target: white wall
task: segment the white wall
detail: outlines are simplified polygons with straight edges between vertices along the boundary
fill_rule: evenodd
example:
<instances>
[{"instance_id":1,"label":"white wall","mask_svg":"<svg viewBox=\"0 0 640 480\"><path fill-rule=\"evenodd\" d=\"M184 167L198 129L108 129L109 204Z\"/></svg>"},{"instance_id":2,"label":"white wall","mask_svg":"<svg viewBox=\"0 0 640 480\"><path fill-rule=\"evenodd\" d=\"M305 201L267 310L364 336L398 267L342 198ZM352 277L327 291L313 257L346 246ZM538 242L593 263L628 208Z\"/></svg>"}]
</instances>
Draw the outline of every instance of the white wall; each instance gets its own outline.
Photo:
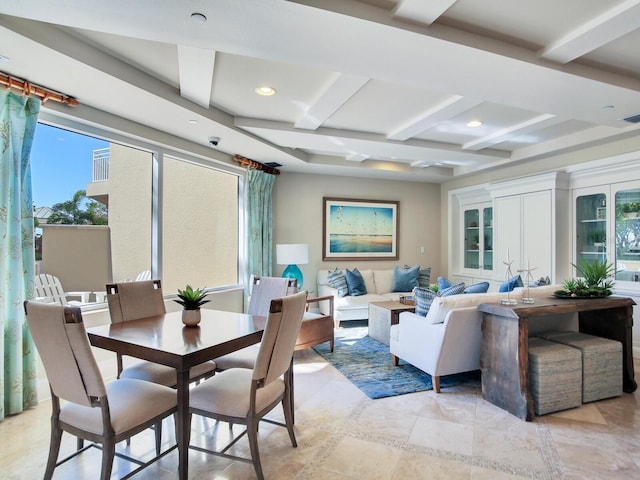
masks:
<instances>
[{"instance_id":1,"label":"white wall","mask_svg":"<svg viewBox=\"0 0 640 480\"><path fill-rule=\"evenodd\" d=\"M443 272L441 257L441 233L439 227L441 220L440 185L434 184L373 180L357 178L293 173L283 173L276 178L274 190L274 243L308 243L310 264L300 266L304 276L304 288L316 291L315 282L317 269L341 267L352 268L391 268L395 265L419 265L423 267L432 267L432 275L434 279ZM332 197L374 200L399 201L399 259L356 262L322 261L322 233L323 197ZM286 266L274 265L273 275L280 275ZM420 247L424 247L424 254L420 253Z\"/></svg>"}]
</instances>

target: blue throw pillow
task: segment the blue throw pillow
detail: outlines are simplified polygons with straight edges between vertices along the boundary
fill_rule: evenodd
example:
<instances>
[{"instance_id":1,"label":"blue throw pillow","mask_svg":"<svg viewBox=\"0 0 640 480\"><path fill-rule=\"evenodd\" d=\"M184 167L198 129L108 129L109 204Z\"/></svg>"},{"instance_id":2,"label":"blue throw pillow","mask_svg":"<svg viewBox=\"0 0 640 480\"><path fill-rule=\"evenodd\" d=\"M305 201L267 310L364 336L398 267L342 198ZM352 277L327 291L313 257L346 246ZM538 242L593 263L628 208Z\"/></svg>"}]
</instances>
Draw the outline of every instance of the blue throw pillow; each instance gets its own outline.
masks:
<instances>
[{"instance_id":1,"label":"blue throw pillow","mask_svg":"<svg viewBox=\"0 0 640 480\"><path fill-rule=\"evenodd\" d=\"M438 287L439 291L446 289L452 286L453 284L451 281L444 277L438 277L437 280Z\"/></svg>"},{"instance_id":2,"label":"blue throw pillow","mask_svg":"<svg viewBox=\"0 0 640 480\"><path fill-rule=\"evenodd\" d=\"M464 281L459 283L454 285L452 285L444 289L440 289L438 293L438 295L442 297L460 294L464 293L465 285Z\"/></svg>"},{"instance_id":3,"label":"blue throw pillow","mask_svg":"<svg viewBox=\"0 0 640 480\"><path fill-rule=\"evenodd\" d=\"M415 298L416 306L416 314L423 316L426 316L430 308L433 301L437 294L428 288L416 287L413 290L413 294Z\"/></svg>"},{"instance_id":4,"label":"blue throw pillow","mask_svg":"<svg viewBox=\"0 0 640 480\"><path fill-rule=\"evenodd\" d=\"M392 285L392 292L408 292L412 291L414 287L418 286L419 266L400 268L396 266L394 268L394 273Z\"/></svg>"},{"instance_id":5,"label":"blue throw pillow","mask_svg":"<svg viewBox=\"0 0 640 480\"><path fill-rule=\"evenodd\" d=\"M354 296L359 296L367 294L366 286L363 278L361 274L357 268L352 271L346 268L346 280L348 288L349 295Z\"/></svg>"},{"instance_id":6,"label":"blue throw pillow","mask_svg":"<svg viewBox=\"0 0 640 480\"><path fill-rule=\"evenodd\" d=\"M418 286L424 288L429 288L430 284L431 267L426 267L428 268L422 269L419 271L418 280Z\"/></svg>"},{"instance_id":7,"label":"blue throw pillow","mask_svg":"<svg viewBox=\"0 0 640 480\"><path fill-rule=\"evenodd\" d=\"M499 289L499 292L509 292L513 290L514 288L523 286L523 282L521 278L520 274L517 275L502 283Z\"/></svg>"},{"instance_id":8,"label":"blue throw pillow","mask_svg":"<svg viewBox=\"0 0 640 480\"><path fill-rule=\"evenodd\" d=\"M349 294L348 288L345 275L337 268L334 270L328 272L327 280L327 284L332 287L337 289L338 297L343 297Z\"/></svg>"},{"instance_id":9,"label":"blue throw pillow","mask_svg":"<svg viewBox=\"0 0 640 480\"><path fill-rule=\"evenodd\" d=\"M465 288L463 293L467 294L472 293L485 293L487 292L490 285L489 282L478 282L480 283L473 284Z\"/></svg>"}]
</instances>

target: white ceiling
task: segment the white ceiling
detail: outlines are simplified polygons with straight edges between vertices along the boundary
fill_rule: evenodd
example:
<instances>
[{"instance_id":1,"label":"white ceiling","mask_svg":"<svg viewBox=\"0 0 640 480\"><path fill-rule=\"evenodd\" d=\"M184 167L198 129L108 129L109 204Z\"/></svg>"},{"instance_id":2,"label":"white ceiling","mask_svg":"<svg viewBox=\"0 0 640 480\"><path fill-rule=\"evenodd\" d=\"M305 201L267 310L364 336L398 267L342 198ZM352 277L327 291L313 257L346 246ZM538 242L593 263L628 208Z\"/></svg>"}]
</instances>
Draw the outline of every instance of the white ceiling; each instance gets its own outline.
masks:
<instances>
[{"instance_id":1,"label":"white ceiling","mask_svg":"<svg viewBox=\"0 0 640 480\"><path fill-rule=\"evenodd\" d=\"M81 104L206 146L211 135L221 139L216 151L283 165L280 170L436 182L511 163L526 162L638 134L640 126L622 119L640 113L640 0L428 0L218 0L198 1L149 0L94 2L83 0L0 0L0 42L0 70L76 97ZM278 91L273 97L259 97L253 89L268 84ZM195 23L190 16L197 12L207 17L204 23ZM469 120L483 120L481 127L467 127Z\"/></svg>"}]
</instances>

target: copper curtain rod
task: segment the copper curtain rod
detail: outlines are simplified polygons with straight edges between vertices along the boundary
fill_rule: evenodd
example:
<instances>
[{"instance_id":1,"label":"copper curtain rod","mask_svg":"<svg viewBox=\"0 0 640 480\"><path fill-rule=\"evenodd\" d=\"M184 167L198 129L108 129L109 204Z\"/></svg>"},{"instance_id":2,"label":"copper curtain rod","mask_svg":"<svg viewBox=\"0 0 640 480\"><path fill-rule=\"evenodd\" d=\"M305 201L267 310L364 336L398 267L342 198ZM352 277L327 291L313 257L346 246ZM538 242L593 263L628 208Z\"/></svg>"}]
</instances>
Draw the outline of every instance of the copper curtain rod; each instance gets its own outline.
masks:
<instances>
[{"instance_id":1,"label":"copper curtain rod","mask_svg":"<svg viewBox=\"0 0 640 480\"><path fill-rule=\"evenodd\" d=\"M260 170L273 175L279 175L280 171L274 168L268 166L261 163L244 157L239 155L234 155L233 159L242 166L252 169Z\"/></svg>"},{"instance_id":2,"label":"copper curtain rod","mask_svg":"<svg viewBox=\"0 0 640 480\"><path fill-rule=\"evenodd\" d=\"M29 81L17 78L2 72L0 72L0 84L4 85L8 90L15 89L20 91L25 96L29 96L34 95L41 98L43 104L50 100L66 104L70 106L76 106L80 103L73 97L42 87L31 84Z\"/></svg>"}]
</instances>

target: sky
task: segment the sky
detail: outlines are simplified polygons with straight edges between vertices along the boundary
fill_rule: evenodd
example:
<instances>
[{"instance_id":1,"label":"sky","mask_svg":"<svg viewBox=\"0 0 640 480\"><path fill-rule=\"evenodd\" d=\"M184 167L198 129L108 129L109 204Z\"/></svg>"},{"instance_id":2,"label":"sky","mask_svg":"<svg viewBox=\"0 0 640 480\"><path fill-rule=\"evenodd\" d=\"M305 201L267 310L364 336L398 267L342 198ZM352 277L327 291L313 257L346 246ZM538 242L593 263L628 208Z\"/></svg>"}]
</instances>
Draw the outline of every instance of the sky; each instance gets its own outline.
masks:
<instances>
[{"instance_id":1,"label":"sky","mask_svg":"<svg viewBox=\"0 0 640 480\"><path fill-rule=\"evenodd\" d=\"M92 166L93 150L108 147L108 142L38 123L31 153L31 167L33 198L33 202L36 207L48 206L71 199L77 190L86 190L86 185L92 181Z\"/></svg>"}]
</instances>

